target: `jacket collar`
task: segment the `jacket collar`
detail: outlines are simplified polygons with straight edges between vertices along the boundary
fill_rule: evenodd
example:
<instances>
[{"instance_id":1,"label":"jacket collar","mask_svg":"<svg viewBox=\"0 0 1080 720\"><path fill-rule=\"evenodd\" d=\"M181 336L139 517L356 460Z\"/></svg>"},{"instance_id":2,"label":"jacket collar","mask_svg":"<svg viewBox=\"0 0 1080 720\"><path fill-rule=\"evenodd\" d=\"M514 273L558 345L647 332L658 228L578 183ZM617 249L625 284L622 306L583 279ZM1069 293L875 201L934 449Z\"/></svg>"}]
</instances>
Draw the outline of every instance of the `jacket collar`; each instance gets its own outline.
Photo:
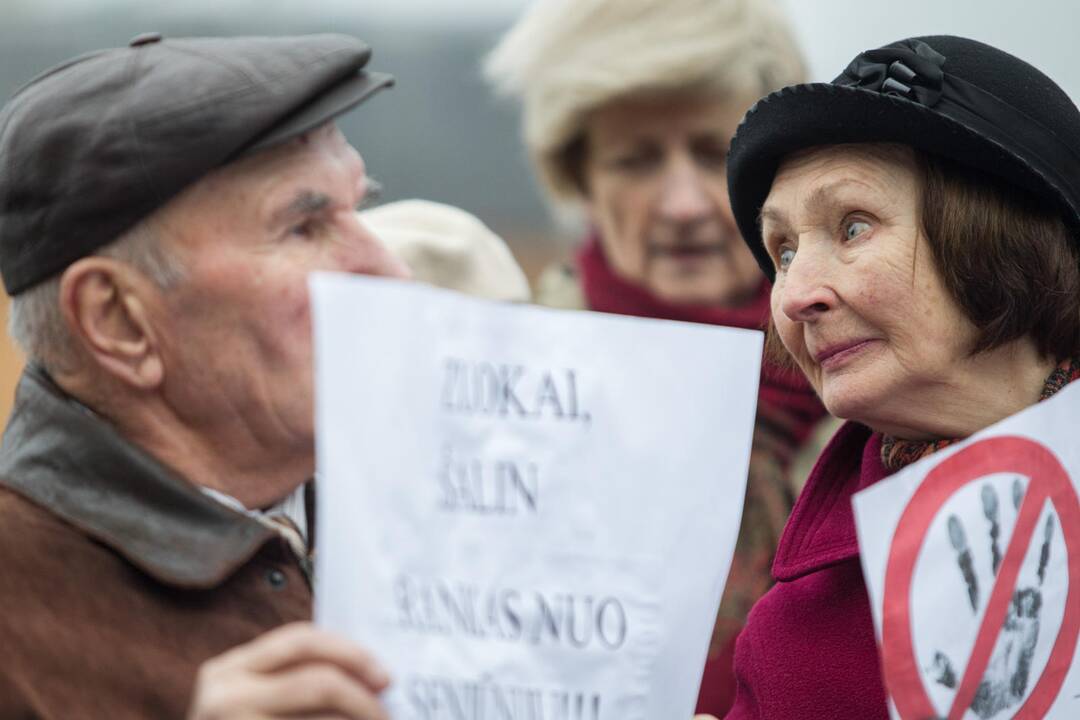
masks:
<instances>
[{"instance_id":1,"label":"jacket collar","mask_svg":"<svg viewBox=\"0 0 1080 720\"><path fill-rule=\"evenodd\" d=\"M207 588L218 585L255 554L264 543L277 535L272 529L214 500L120 435L112 425L64 393L40 367L30 365L24 373L17 388L15 405L0 447L0 484L20 493L116 551L146 573L164 583L180 587Z\"/></svg>"},{"instance_id":2,"label":"jacket collar","mask_svg":"<svg viewBox=\"0 0 1080 720\"><path fill-rule=\"evenodd\" d=\"M862 425L849 421L840 428L826 447L811 473L804 489L797 501L782 535L773 564L773 577L780 581L790 581L816 571L856 557L859 553L851 499L854 494L889 475L881 461L881 436Z\"/></svg>"}]
</instances>

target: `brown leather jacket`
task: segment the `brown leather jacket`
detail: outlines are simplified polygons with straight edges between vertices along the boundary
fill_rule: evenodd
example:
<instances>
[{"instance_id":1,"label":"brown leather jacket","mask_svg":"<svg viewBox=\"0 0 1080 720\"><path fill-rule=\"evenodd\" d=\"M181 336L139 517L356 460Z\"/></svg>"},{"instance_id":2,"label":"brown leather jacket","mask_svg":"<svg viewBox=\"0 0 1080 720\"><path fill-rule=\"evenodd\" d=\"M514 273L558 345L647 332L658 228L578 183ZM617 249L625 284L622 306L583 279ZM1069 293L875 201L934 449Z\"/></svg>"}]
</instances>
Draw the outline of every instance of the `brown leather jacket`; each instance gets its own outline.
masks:
<instances>
[{"instance_id":1,"label":"brown leather jacket","mask_svg":"<svg viewBox=\"0 0 1080 720\"><path fill-rule=\"evenodd\" d=\"M0 718L182 718L186 713L197 669L203 661L279 625L311 617L310 583L290 547L274 530L217 502L121 437L112 426L64 394L39 368L29 367L19 383L14 410L0 448Z\"/></svg>"}]
</instances>

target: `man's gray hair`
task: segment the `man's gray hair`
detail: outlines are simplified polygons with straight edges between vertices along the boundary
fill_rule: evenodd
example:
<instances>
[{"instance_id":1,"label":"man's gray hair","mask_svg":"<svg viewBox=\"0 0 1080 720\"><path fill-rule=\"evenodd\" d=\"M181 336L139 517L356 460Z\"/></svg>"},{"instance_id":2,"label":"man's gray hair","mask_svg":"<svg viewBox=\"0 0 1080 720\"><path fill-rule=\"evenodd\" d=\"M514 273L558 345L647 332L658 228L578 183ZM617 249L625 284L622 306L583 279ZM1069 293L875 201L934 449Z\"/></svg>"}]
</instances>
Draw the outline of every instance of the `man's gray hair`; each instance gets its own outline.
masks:
<instances>
[{"instance_id":1,"label":"man's gray hair","mask_svg":"<svg viewBox=\"0 0 1080 720\"><path fill-rule=\"evenodd\" d=\"M70 371L75 365L77 358L72 337L60 310L59 295L61 272L12 298L10 308L9 333L30 362L37 362L54 371ZM163 289L169 289L181 280L185 274L183 265L175 253L165 248L155 220L147 218L113 242L97 250L94 254L123 262L136 268Z\"/></svg>"}]
</instances>

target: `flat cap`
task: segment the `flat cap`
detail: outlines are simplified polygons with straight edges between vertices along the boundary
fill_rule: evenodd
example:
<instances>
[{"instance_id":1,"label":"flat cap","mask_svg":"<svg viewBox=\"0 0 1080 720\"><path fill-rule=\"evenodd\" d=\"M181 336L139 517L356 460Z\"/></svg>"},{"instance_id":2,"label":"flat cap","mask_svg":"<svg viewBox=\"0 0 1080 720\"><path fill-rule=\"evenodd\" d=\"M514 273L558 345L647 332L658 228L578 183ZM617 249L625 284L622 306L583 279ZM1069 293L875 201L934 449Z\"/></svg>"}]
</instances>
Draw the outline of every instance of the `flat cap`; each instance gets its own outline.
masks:
<instances>
[{"instance_id":1,"label":"flat cap","mask_svg":"<svg viewBox=\"0 0 1080 720\"><path fill-rule=\"evenodd\" d=\"M290 37L197 38L166 40L156 33L137 36L128 47L95 52L70 60L40 75L17 92L0 112L0 274L9 295L16 295L117 238L201 177L233 160L289 140L345 112L394 80L388 75L364 70L372 51L356 38L333 34Z\"/></svg>"}]
</instances>

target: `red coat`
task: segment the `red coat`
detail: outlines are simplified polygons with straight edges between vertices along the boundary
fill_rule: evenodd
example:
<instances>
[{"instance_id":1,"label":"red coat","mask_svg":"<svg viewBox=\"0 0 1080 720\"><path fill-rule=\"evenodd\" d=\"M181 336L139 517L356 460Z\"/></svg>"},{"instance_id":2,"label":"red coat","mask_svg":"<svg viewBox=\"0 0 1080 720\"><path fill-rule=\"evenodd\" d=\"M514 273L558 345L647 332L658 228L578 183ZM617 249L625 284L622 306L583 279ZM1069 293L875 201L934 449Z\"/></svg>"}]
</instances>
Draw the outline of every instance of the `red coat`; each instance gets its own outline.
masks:
<instances>
[{"instance_id":1,"label":"red coat","mask_svg":"<svg viewBox=\"0 0 1080 720\"><path fill-rule=\"evenodd\" d=\"M779 544L772 571L778 583L756 603L737 642L735 657L737 697L727 720L773 719L887 720L888 714L869 602L860 566L851 499L854 493L889 475L880 459L881 437L863 426L851 422L844 424L822 454L794 508Z\"/></svg>"}]
</instances>

